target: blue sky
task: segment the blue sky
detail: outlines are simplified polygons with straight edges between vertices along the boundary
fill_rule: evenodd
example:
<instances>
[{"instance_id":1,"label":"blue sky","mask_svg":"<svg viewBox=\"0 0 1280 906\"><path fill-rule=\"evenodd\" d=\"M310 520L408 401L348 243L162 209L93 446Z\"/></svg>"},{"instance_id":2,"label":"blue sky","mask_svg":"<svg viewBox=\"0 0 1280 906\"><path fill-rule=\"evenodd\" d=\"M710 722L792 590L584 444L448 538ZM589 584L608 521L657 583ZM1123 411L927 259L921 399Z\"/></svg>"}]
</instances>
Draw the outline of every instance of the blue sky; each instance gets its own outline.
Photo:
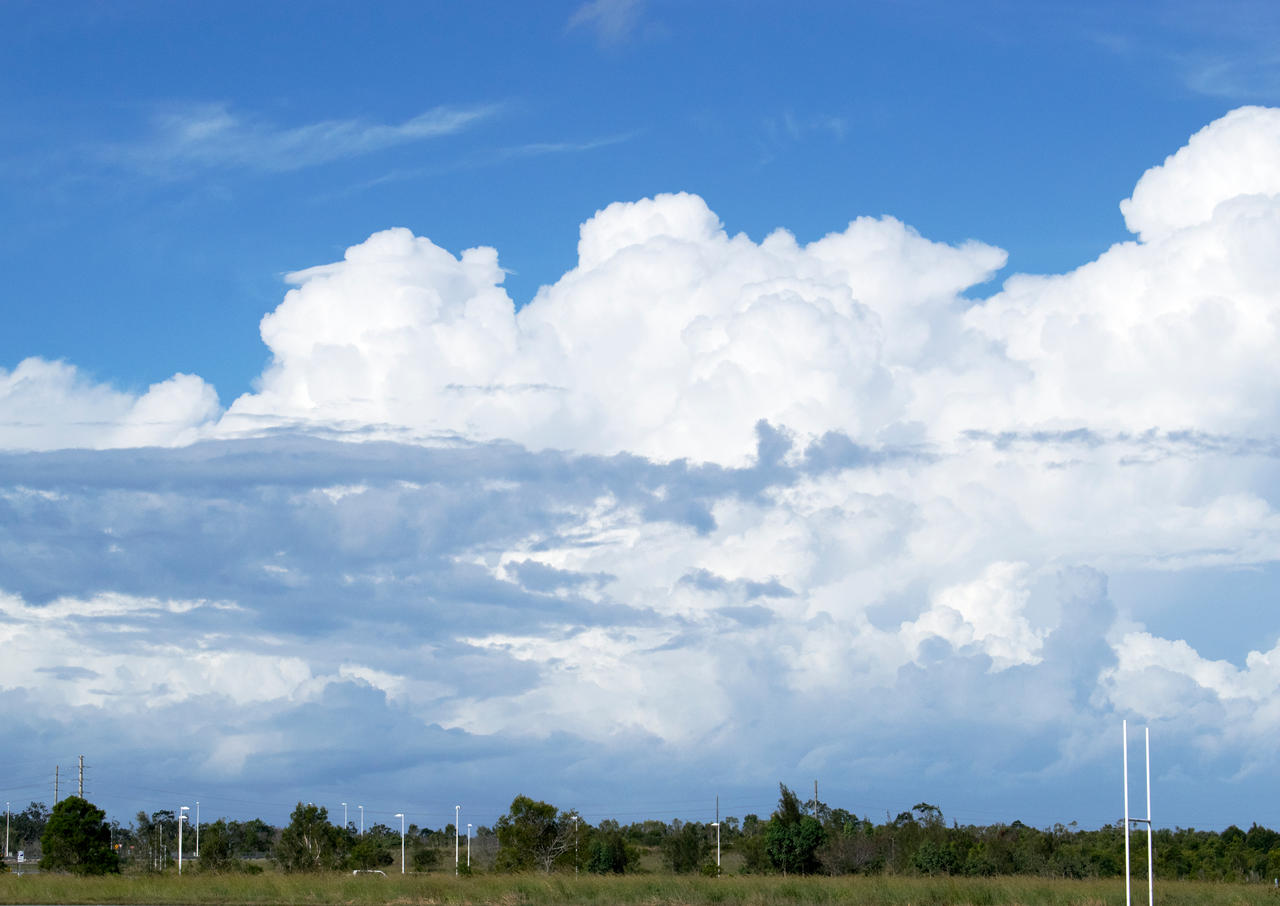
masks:
<instances>
[{"instance_id":1,"label":"blue sky","mask_svg":"<svg viewBox=\"0 0 1280 906\"><path fill-rule=\"evenodd\" d=\"M876 817L927 800L958 820L1104 823L1117 815L1119 721L1154 727L1158 787L1170 825L1280 824L1264 812L1278 654L1276 272L1280 175L1280 16L1271 4L812 3L577 0L558 4L5 4L0 7L0 301L0 598L9 666L0 672L0 713L30 730L13 754L11 799L46 798L45 767L87 751L104 804L124 816L189 793L217 813L283 818L296 799L356 801L436 826L460 796L488 823L520 791L596 816L692 816L719 791L732 812L769 811L779 779ZM143 752L155 784L131 781Z\"/></svg>"}]
</instances>

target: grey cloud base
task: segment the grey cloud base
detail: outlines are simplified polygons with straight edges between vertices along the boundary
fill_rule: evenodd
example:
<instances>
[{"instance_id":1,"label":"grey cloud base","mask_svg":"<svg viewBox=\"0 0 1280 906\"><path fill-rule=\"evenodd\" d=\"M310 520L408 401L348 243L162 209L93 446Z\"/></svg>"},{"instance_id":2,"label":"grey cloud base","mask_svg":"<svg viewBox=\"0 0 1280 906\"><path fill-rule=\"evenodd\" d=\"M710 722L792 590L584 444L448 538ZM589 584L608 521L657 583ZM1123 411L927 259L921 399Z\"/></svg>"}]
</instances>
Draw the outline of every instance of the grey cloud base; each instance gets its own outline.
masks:
<instances>
[{"instance_id":1,"label":"grey cloud base","mask_svg":"<svg viewBox=\"0 0 1280 906\"><path fill-rule=\"evenodd\" d=\"M739 469L524 450L506 443L443 448L288 437L211 442L183 448L0 455L0 545L6 564L2 618L7 634L0 711L17 732L16 758L88 748L99 768L104 801L126 811L159 800L173 787L202 790L234 814L266 813L302 798L408 796L426 808L462 789L496 814L521 789L618 813L720 791L766 802L774 779L816 776L855 807L892 809L959 783L975 790L952 807L999 814L1029 800L1043 820L1107 820L1113 715L1100 686L1117 659L1106 639L1116 619L1103 576L1085 568L1046 573L1029 586L1027 608L1071 613L1044 637L1038 660L996 670L985 650L935 637L889 668L864 653L870 632L856 611L795 606L816 587L790 588L787 579L728 579L676 550L669 585L634 594L615 573L548 566L546 552L609 547L604 521L692 545L735 531L713 514L776 501L819 482L863 472L927 471L936 461L915 451L869 451L833 435L800 451L777 429L761 424L756 462ZM806 638L827 639L836 659L813 676ZM903 626L927 612L927 600L906 594L896 620ZM603 657L623 684L602 690L588 662ZM1178 762L1204 770L1203 756L1183 748ZM645 718L655 706L674 710L672 720ZM618 567L644 550L614 549ZM135 780L137 764L167 781Z\"/></svg>"}]
</instances>

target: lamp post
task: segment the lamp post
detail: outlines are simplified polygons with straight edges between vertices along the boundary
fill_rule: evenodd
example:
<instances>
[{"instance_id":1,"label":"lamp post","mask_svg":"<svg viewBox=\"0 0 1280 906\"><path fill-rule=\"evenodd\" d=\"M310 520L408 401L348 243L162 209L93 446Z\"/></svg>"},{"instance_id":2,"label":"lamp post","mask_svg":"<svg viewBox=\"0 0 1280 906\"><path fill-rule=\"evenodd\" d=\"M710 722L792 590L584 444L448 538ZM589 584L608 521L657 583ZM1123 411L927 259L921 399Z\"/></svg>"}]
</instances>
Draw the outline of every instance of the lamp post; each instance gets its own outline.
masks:
<instances>
[{"instance_id":1,"label":"lamp post","mask_svg":"<svg viewBox=\"0 0 1280 906\"><path fill-rule=\"evenodd\" d=\"M711 825L716 828L717 852L717 874L720 874L721 860L720 827L720 822L718 821Z\"/></svg>"},{"instance_id":2,"label":"lamp post","mask_svg":"<svg viewBox=\"0 0 1280 906\"><path fill-rule=\"evenodd\" d=\"M455 805L455 876L458 876L459 850L459 832L458 823L460 819L460 805Z\"/></svg>"},{"instance_id":3,"label":"lamp post","mask_svg":"<svg viewBox=\"0 0 1280 906\"><path fill-rule=\"evenodd\" d=\"M182 843L183 835L183 822L187 820L186 812L190 810L190 807L180 807L178 819L178 874L182 875L183 849Z\"/></svg>"},{"instance_id":4,"label":"lamp post","mask_svg":"<svg viewBox=\"0 0 1280 906\"><path fill-rule=\"evenodd\" d=\"M5 839L4 858L7 859L9 855L9 840L10 818L10 802L6 800L6 832Z\"/></svg>"},{"instance_id":5,"label":"lamp post","mask_svg":"<svg viewBox=\"0 0 1280 906\"><path fill-rule=\"evenodd\" d=\"M195 830L196 828L196 839L195 856L199 859L199 847L200 825L200 803L197 799L196 804L196 810L197 812Z\"/></svg>"},{"instance_id":6,"label":"lamp post","mask_svg":"<svg viewBox=\"0 0 1280 906\"><path fill-rule=\"evenodd\" d=\"M364 825L364 809L363 805L357 805L360 812L360 828L359 835L363 837Z\"/></svg>"},{"instance_id":7,"label":"lamp post","mask_svg":"<svg viewBox=\"0 0 1280 906\"><path fill-rule=\"evenodd\" d=\"M405 817L403 813L396 813L395 817L399 817L401 820L401 834L402 848L401 855L402 875L405 874Z\"/></svg>"},{"instance_id":8,"label":"lamp post","mask_svg":"<svg viewBox=\"0 0 1280 906\"><path fill-rule=\"evenodd\" d=\"M466 864L469 870L470 866L470 848L472 824L468 822L467 826L468 830L467 836L466 859Z\"/></svg>"},{"instance_id":9,"label":"lamp post","mask_svg":"<svg viewBox=\"0 0 1280 906\"><path fill-rule=\"evenodd\" d=\"M346 801L341 803L344 809L344 832L349 828L348 820L348 807Z\"/></svg>"},{"instance_id":10,"label":"lamp post","mask_svg":"<svg viewBox=\"0 0 1280 906\"><path fill-rule=\"evenodd\" d=\"M574 823L574 859L575 875L577 875L579 870L578 861L578 827L579 817L576 813L571 816Z\"/></svg>"}]
</instances>

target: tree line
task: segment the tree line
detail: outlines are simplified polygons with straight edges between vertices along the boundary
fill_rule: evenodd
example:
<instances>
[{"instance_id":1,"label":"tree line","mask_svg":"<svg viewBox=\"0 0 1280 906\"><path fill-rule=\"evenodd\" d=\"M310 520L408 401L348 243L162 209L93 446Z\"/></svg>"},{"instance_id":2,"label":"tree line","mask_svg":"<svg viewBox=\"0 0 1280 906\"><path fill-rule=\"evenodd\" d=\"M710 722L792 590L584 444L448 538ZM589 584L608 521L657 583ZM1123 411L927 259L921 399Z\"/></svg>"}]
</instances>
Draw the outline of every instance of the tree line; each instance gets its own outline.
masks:
<instances>
[{"instance_id":1,"label":"tree line","mask_svg":"<svg viewBox=\"0 0 1280 906\"><path fill-rule=\"evenodd\" d=\"M1039 829L1023 824L964 825L947 821L939 808L926 802L878 822L814 799L804 801L780 783L778 806L769 816L726 817L719 823L649 820L624 825L610 818L590 825L579 814L521 794L492 828L480 827L469 842L476 851L458 871L630 873L657 870L714 875L723 869L742 873L962 875L966 876L1029 875L1074 878L1120 877L1124 869L1124 831L1120 822L1089 831L1072 824ZM398 862L402 843L400 829L376 823L362 834L331 822L324 807L299 802L286 826L277 828L261 820L209 822L201 826L199 859L189 863L193 872L259 872L266 861L287 872L385 869ZM10 818L11 849L39 849L41 868L90 873L127 870L146 872L167 871L177 859L178 823L173 811L139 812L133 825L123 828L86 800L72 796L50 811L38 801ZM1220 832L1181 828L1156 830L1154 837L1156 878L1249 881L1280 879L1280 832L1254 824L1247 831L1233 825ZM404 834L405 869L420 872L448 868L457 841L452 824L437 830L410 824ZM1135 877L1146 877L1145 830L1133 835ZM182 840L185 859L194 857L195 835L188 828Z\"/></svg>"}]
</instances>

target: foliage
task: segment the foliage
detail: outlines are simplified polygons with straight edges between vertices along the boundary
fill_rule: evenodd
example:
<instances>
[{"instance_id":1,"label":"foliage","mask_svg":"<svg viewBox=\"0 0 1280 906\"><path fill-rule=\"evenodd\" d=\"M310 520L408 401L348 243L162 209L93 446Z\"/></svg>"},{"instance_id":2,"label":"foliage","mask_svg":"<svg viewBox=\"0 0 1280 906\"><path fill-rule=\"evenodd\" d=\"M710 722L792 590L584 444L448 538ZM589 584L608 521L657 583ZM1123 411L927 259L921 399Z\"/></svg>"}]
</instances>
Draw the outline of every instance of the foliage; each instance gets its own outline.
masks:
<instances>
[{"instance_id":1,"label":"foliage","mask_svg":"<svg viewBox=\"0 0 1280 906\"><path fill-rule=\"evenodd\" d=\"M225 820L221 819L203 826L198 871L206 873L258 873L262 871L261 867L237 858L236 839L232 829Z\"/></svg>"},{"instance_id":2,"label":"foliage","mask_svg":"<svg viewBox=\"0 0 1280 906\"><path fill-rule=\"evenodd\" d=\"M513 801L508 813L499 818L495 828L499 844L499 849L495 867L500 870L517 871L539 870L550 872L558 859L572 848L573 832L569 813L558 813L554 805L519 794Z\"/></svg>"},{"instance_id":3,"label":"foliage","mask_svg":"<svg viewBox=\"0 0 1280 906\"><path fill-rule=\"evenodd\" d=\"M586 870L598 874L623 874L634 860L633 854L629 848L625 837L615 822L608 822L613 827L605 827L602 821L602 827L593 834L587 847Z\"/></svg>"},{"instance_id":4,"label":"foliage","mask_svg":"<svg viewBox=\"0 0 1280 906\"><path fill-rule=\"evenodd\" d=\"M111 830L104 811L79 796L69 796L56 805L48 819L41 838L42 855L39 864L42 870L65 871L77 874L96 874L119 873L120 861L111 844Z\"/></svg>"},{"instance_id":5,"label":"foliage","mask_svg":"<svg viewBox=\"0 0 1280 906\"><path fill-rule=\"evenodd\" d=\"M676 874L692 872L698 870L704 858L708 854L710 847L707 829L703 824L690 822L683 824L667 836L663 842L662 847L664 862Z\"/></svg>"},{"instance_id":6,"label":"foliage","mask_svg":"<svg viewBox=\"0 0 1280 906\"><path fill-rule=\"evenodd\" d=\"M11 811L9 821L10 849L14 850L32 846L41 839L50 813L44 802L32 801L27 808L21 811Z\"/></svg>"},{"instance_id":7,"label":"foliage","mask_svg":"<svg viewBox=\"0 0 1280 906\"><path fill-rule=\"evenodd\" d=\"M290 824L282 831L274 849L272 858L286 873L331 870L341 867L345 860L350 846L350 833L329 823L326 808L299 802L291 815Z\"/></svg>"},{"instance_id":8,"label":"foliage","mask_svg":"<svg viewBox=\"0 0 1280 906\"><path fill-rule=\"evenodd\" d=\"M411 859L412 869L416 872L425 872L438 867L441 861L441 854L439 849L424 846L414 850Z\"/></svg>"},{"instance_id":9,"label":"foliage","mask_svg":"<svg viewBox=\"0 0 1280 906\"><path fill-rule=\"evenodd\" d=\"M384 867L393 864L394 857L381 840L365 836L352 846L346 861L347 867L351 869L370 870Z\"/></svg>"},{"instance_id":10,"label":"foliage","mask_svg":"<svg viewBox=\"0 0 1280 906\"><path fill-rule=\"evenodd\" d=\"M817 851L825 840L826 831L816 818L802 813L799 801L795 794L781 783L779 806L772 816L765 834L765 847L772 864L786 874L807 874L815 872L819 867Z\"/></svg>"}]
</instances>

